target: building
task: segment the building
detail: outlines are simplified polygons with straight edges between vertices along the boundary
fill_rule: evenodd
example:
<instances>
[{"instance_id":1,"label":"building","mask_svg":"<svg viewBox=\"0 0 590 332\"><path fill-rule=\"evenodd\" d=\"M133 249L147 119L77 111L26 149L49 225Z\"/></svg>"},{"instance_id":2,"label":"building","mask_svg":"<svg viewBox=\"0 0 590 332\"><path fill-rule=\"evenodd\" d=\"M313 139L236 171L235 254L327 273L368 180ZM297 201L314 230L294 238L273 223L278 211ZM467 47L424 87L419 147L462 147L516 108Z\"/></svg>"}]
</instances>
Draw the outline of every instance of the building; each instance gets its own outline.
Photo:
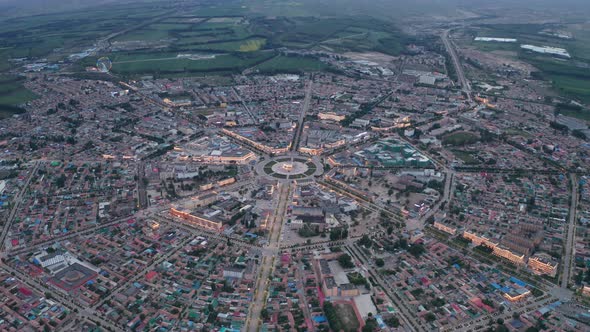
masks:
<instances>
[{"instance_id":1,"label":"building","mask_svg":"<svg viewBox=\"0 0 590 332\"><path fill-rule=\"evenodd\" d=\"M191 198L191 206L194 207L200 207L209 205L217 201L217 193L215 192L210 192L212 193L208 193Z\"/></svg>"},{"instance_id":2,"label":"building","mask_svg":"<svg viewBox=\"0 0 590 332\"><path fill-rule=\"evenodd\" d=\"M319 112L321 113L318 113L318 118L321 120L328 120L332 121L339 122L345 119L346 117L345 115L341 114L337 114L333 112L329 112L323 113Z\"/></svg>"},{"instance_id":3,"label":"building","mask_svg":"<svg viewBox=\"0 0 590 332\"><path fill-rule=\"evenodd\" d=\"M235 178L232 177L230 178L218 181L217 184L220 187L227 185L232 184L236 182Z\"/></svg>"},{"instance_id":4,"label":"building","mask_svg":"<svg viewBox=\"0 0 590 332\"><path fill-rule=\"evenodd\" d=\"M354 285L350 283L348 283L340 285L340 296L345 297L354 297L360 295L360 292L358 288Z\"/></svg>"},{"instance_id":5,"label":"building","mask_svg":"<svg viewBox=\"0 0 590 332\"><path fill-rule=\"evenodd\" d=\"M223 277L226 278L231 278L242 279L244 274L244 268L239 267L235 267L231 266L233 267L228 267L224 268L223 273Z\"/></svg>"},{"instance_id":6,"label":"building","mask_svg":"<svg viewBox=\"0 0 590 332\"><path fill-rule=\"evenodd\" d=\"M516 253L504 247L500 246L497 246L493 248L493 252L492 253L497 256L500 257L504 258L518 265L524 265L525 263L525 255Z\"/></svg>"},{"instance_id":7,"label":"building","mask_svg":"<svg viewBox=\"0 0 590 332\"><path fill-rule=\"evenodd\" d=\"M290 150L291 146L291 141L286 147L271 147L254 141L234 132L230 131L226 129L222 129L221 133L228 136L238 140L254 148L267 153L276 155L286 153Z\"/></svg>"},{"instance_id":8,"label":"building","mask_svg":"<svg viewBox=\"0 0 590 332\"><path fill-rule=\"evenodd\" d=\"M444 224L437 221L435 221L433 225L433 227L439 230L452 235L455 235L457 230L455 227L452 227Z\"/></svg>"},{"instance_id":9,"label":"building","mask_svg":"<svg viewBox=\"0 0 590 332\"><path fill-rule=\"evenodd\" d=\"M256 155L252 152L248 150L242 149L237 149L229 151L213 151L208 155L194 156L193 161L209 163L222 164L246 164L252 160L256 159Z\"/></svg>"},{"instance_id":10,"label":"building","mask_svg":"<svg viewBox=\"0 0 590 332\"><path fill-rule=\"evenodd\" d=\"M338 287L335 281L334 277L330 276L328 277L324 277L322 285L323 291L325 296L328 297L334 297L338 296Z\"/></svg>"},{"instance_id":11,"label":"building","mask_svg":"<svg viewBox=\"0 0 590 332\"><path fill-rule=\"evenodd\" d=\"M414 230L410 232L409 238L409 242L412 244L413 244L420 240L424 237L424 233L422 231L418 230Z\"/></svg>"},{"instance_id":12,"label":"building","mask_svg":"<svg viewBox=\"0 0 590 332\"><path fill-rule=\"evenodd\" d=\"M531 294L531 293L528 289L524 288L519 288L515 289L511 288L509 290L503 293L503 296L507 299L512 302L517 302L522 300Z\"/></svg>"},{"instance_id":13,"label":"building","mask_svg":"<svg viewBox=\"0 0 590 332\"><path fill-rule=\"evenodd\" d=\"M484 245L492 249L492 253L496 256L501 257L510 261L518 265L525 265L525 256L526 255L514 252L507 248L500 245L500 244L489 239L484 236L479 236L474 233L471 233L464 230L463 237L472 241L472 243L476 246Z\"/></svg>"},{"instance_id":14,"label":"building","mask_svg":"<svg viewBox=\"0 0 590 332\"><path fill-rule=\"evenodd\" d=\"M548 275L554 278L557 272L558 262L554 258L544 253L539 253L529 258L528 263L528 267L536 274L542 275L543 274Z\"/></svg>"},{"instance_id":15,"label":"building","mask_svg":"<svg viewBox=\"0 0 590 332\"><path fill-rule=\"evenodd\" d=\"M173 207L170 210L171 215L181 219L188 222L192 225L202 227L210 230L219 231L223 230L223 223L206 219L192 214L188 211L183 211Z\"/></svg>"},{"instance_id":16,"label":"building","mask_svg":"<svg viewBox=\"0 0 590 332\"><path fill-rule=\"evenodd\" d=\"M300 220L305 223L315 223L324 224L326 219L324 211L320 208L312 207L299 207L295 206L297 207L293 207L292 213L293 217Z\"/></svg>"},{"instance_id":17,"label":"building","mask_svg":"<svg viewBox=\"0 0 590 332\"><path fill-rule=\"evenodd\" d=\"M467 231L464 231L463 236L465 238L471 240L472 243L476 246L482 245L482 244L491 248L495 248L498 244L488 239L484 236L479 236L474 233L471 233Z\"/></svg>"}]
</instances>

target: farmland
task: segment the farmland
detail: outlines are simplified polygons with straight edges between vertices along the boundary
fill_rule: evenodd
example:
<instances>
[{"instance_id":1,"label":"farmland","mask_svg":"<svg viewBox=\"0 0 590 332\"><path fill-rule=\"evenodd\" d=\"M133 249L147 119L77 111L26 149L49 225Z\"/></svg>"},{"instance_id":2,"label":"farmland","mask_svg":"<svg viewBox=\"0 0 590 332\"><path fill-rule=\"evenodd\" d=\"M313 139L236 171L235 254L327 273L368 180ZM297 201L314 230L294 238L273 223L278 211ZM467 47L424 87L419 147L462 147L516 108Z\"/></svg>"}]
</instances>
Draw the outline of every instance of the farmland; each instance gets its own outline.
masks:
<instances>
[{"instance_id":1,"label":"farmland","mask_svg":"<svg viewBox=\"0 0 590 332\"><path fill-rule=\"evenodd\" d=\"M515 43L476 42L471 39L468 43L482 51L489 52L498 50L515 52L519 59L531 64L540 70L542 78L552 83L553 88L562 95L586 102L590 102L590 85L588 81L590 74L588 67L590 59L590 51L588 47L590 40L590 25L515 24L497 24L493 25L483 25L467 30L467 34L471 37L479 36L509 38L515 38L519 41ZM567 49L572 57L571 59L556 59L549 56L543 56L520 50L520 44L545 45ZM571 39L561 38L543 32L553 29L568 31L571 35Z\"/></svg>"},{"instance_id":2,"label":"farmland","mask_svg":"<svg viewBox=\"0 0 590 332\"><path fill-rule=\"evenodd\" d=\"M22 86L22 80L11 76L0 77L0 119L13 115L22 111L21 109L15 106L29 101L35 98L37 96Z\"/></svg>"}]
</instances>

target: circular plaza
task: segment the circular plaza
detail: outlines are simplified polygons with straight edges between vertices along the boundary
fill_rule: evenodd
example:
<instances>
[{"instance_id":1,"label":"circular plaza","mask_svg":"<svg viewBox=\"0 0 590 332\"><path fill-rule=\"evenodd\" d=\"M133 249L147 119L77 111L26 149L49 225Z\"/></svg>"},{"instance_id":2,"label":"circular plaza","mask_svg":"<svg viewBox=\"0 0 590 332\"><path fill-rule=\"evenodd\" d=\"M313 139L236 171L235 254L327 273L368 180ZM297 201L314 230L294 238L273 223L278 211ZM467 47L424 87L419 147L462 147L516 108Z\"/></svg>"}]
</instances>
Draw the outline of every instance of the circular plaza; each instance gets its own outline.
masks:
<instances>
[{"instance_id":1,"label":"circular plaza","mask_svg":"<svg viewBox=\"0 0 590 332\"><path fill-rule=\"evenodd\" d=\"M315 157L300 155L295 155L293 156L280 156L264 160L256 165L256 171L259 175L285 181L306 179L323 173L323 167L320 160Z\"/></svg>"}]
</instances>

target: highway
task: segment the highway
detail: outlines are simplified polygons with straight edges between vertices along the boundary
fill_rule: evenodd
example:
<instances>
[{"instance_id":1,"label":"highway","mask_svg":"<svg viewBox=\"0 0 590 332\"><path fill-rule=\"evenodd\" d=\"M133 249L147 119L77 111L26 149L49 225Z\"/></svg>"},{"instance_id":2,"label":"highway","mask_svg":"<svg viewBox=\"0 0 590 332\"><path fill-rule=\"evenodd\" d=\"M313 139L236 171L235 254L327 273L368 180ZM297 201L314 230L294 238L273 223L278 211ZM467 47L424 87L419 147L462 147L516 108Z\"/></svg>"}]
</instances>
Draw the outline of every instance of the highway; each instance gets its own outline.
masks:
<instances>
[{"instance_id":1,"label":"highway","mask_svg":"<svg viewBox=\"0 0 590 332\"><path fill-rule=\"evenodd\" d=\"M563 270L561 278L561 288L567 288L569 283L572 266L572 262L575 252L575 234L576 222L577 206L579 197L578 182L577 176L572 174L571 177L571 201L569 213L569 219L566 242L564 259L563 262Z\"/></svg>"},{"instance_id":2,"label":"highway","mask_svg":"<svg viewBox=\"0 0 590 332\"><path fill-rule=\"evenodd\" d=\"M442 33L441 38L446 49L448 53L451 57L453 62L458 79L462 89L467 95L470 102L471 100L471 87L469 82L466 78L461 64L459 58L457 54L454 46L449 39L449 34L450 30L446 30Z\"/></svg>"}]
</instances>

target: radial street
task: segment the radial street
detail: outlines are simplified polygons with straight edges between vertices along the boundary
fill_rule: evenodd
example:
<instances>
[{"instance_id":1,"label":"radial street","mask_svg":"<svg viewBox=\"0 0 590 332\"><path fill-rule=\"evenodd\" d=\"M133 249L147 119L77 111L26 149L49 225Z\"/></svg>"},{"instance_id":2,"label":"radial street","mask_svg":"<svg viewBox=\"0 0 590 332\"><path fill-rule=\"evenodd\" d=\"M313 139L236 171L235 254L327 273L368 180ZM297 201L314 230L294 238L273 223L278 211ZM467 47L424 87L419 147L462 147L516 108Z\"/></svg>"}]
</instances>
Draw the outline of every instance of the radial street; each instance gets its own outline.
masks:
<instances>
[{"instance_id":1,"label":"radial street","mask_svg":"<svg viewBox=\"0 0 590 332\"><path fill-rule=\"evenodd\" d=\"M274 266L274 262L279 251L280 234L284 217L288 206L291 188L291 184L280 184L279 193L279 198L276 210L271 220L268 249L271 250L272 254L264 255L261 264L261 268L256 285L254 297L250 308L246 322L246 331L253 332L258 332L261 314L266 302L267 290L269 283L270 276Z\"/></svg>"}]
</instances>

